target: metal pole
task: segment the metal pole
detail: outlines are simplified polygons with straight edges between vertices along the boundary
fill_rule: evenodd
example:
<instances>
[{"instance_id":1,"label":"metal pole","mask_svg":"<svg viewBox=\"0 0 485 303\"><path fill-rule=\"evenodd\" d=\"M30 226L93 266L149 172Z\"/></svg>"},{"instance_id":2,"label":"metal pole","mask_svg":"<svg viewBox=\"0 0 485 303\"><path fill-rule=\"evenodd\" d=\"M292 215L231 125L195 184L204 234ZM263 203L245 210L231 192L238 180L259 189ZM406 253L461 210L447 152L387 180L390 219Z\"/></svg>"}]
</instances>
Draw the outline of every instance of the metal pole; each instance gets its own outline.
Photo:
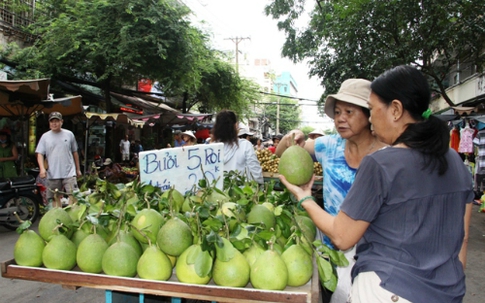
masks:
<instances>
[{"instance_id":1,"label":"metal pole","mask_svg":"<svg viewBox=\"0 0 485 303\"><path fill-rule=\"evenodd\" d=\"M280 89L281 85L284 85L281 83L275 83L275 84L278 88L278 98L277 105L276 122L276 134L277 136L280 132L279 123L280 125L280 101L281 99L280 94Z\"/></svg>"},{"instance_id":2,"label":"metal pole","mask_svg":"<svg viewBox=\"0 0 485 303\"><path fill-rule=\"evenodd\" d=\"M277 108L277 112L276 129L276 134L277 136L280 132L279 130L280 114L280 99L278 98Z\"/></svg>"},{"instance_id":3,"label":"metal pole","mask_svg":"<svg viewBox=\"0 0 485 303\"><path fill-rule=\"evenodd\" d=\"M88 157L88 134L89 130L88 125L88 121L86 121L85 139L84 150L84 175L88 174L87 173Z\"/></svg>"}]
</instances>

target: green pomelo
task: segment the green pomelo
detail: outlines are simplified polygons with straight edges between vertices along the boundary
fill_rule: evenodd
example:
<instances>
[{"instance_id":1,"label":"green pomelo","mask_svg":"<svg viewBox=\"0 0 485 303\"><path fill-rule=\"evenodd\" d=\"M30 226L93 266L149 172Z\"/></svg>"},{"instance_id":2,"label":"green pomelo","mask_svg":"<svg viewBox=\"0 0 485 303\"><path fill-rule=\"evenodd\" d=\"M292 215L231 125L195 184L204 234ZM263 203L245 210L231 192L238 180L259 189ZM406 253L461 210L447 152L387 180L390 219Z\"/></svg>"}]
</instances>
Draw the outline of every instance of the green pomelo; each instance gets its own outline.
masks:
<instances>
[{"instance_id":1,"label":"green pomelo","mask_svg":"<svg viewBox=\"0 0 485 303\"><path fill-rule=\"evenodd\" d=\"M307 283L311 278L313 271L312 257L299 245L293 245L286 249L281 256L287 267L288 273L288 286L298 287L303 285Z\"/></svg>"},{"instance_id":2,"label":"green pomelo","mask_svg":"<svg viewBox=\"0 0 485 303\"><path fill-rule=\"evenodd\" d=\"M59 207L51 208L46 214L44 214L39 222L38 230L40 235L45 241L50 241L51 236L59 234L59 231L55 228L58 226L57 219L66 226L70 228L73 222L71 218L67 212L63 209ZM73 232L72 229L67 233L65 234L67 238L71 237Z\"/></svg>"},{"instance_id":3,"label":"green pomelo","mask_svg":"<svg viewBox=\"0 0 485 303\"><path fill-rule=\"evenodd\" d=\"M42 256L43 263L45 267L51 269L66 270L70 270L76 266L76 247L74 243L65 236L61 234L52 236L50 241L48 242L43 251Z\"/></svg>"},{"instance_id":4,"label":"green pomelo","mask_svg":"<svg viewBox=\"0 0 485 303\"><path fill-rule=\"evenodd\" d=\"M86 205L74 204L65 208L65 210L69 215L74 223L76 221L80 222L85 215L86 213L87 208Z\"/></svg>"},{"instance_id":5,"label":"green pomelo","mask_svg":"<svg viewBox=\"0 0 485 303\"><path fill-rule=\"evenodd\" d=\"M193 209L191 209L191 204L190 199L188 196L186 199L185 197L184 203L183 201L182 207L181 209L183 213L188 212L189 212Z\"/></svg>"},{"instance_id":6,"label":"green pomelo","mask_svg":"<svg viewBox=\"0 0 485 303\"><path fill-rule=\"evenodd\" d=\"M264 202L263 204L262 202L262 205L269 209L272 213L274 211L275 207L273 203L268 202Z\"/></svg>"},{"instance_id":7,"label":"green pomelo","mask_svg":"<svg viewBox=\"0 0 485 303\"><path fill-rule=\"evenodd\" d=\"M36 232L32 230L26 230L21 234L19 238L15 244L14 251L14 256L15 262L19 265L26 266L38 267L43 265L42 257L43 251L45 247L45 243L43 239Z\"/></svg>"},{"instance_id":8,"label":"green pomelo","mask_svg":"<svg viewBox=\"0 0 485 303\"><path fill-rule=\"evenodd\" d=\"M275 215L266 207L262 205L254 205L247 216L247 222L251 224L264 224L264 228L267 230L274 228L276 222Z\"/></svg>"},{"instance_id":9,"label":"green pomelo","mask_svg":"<svg viewBox=\"0 0 485 303\"><path fill-rule=\"evenodd\" d=\"M214 283L220 286L239 287L243 287L247 285L249 281L250 271L250 267L248 262L242 253L236 250L233 258L225 262L217 258L215 260L212 274Z\"/></svg>"},{"instance_id":10,"label":"green pomelo","mask_svg":"<svg viewBox=\"0 0 485 303\"><path fill-rule=\"evenodd\" d=\"M286 178L289 183L296 185L302 185L307 183L312 179L314 165L313 160L308 152L303 148L297 145L293 145L284 151L279 160L278 172Z\"/></svg>"},{"instance_id":11,"label":"green pomelo","mask_svg":"<svg viewBox=\"0 0 485 303\"><path fill-rule=\"evenodd\" d=\"M152 245L146 249L138 261L137 266L137 272L139 277L143 279L159 280L164 281L168 280L172 274L172 264L169 258L155 245Z\"/></svg>"},{"instance_id":12,"label":"green pomelo","mask_svg":"<svg viewBox=\"0 0 485 303\"><path fill-rule=\"evenodd\" d=\"M182 206L184 202L184 196L177 190L173 188L164 192L161 196L161 198L165 198L169 200L169 203L171 203L172 208L175 212L179 212L182 208Z\"/></svg>"},{"instance_id":13,"label":"green pomelo","mask_svg":"<svg viewBox=\"0 0 485 303\"><path fill-rule=\"evenodd\" d=\"M201 247L196 243L185 250L177 259L176 266L175 265L176 275L178 280L183 283L196 284L207 284L211 279L210 270L208 270L208 274L200 276L197 273L196 263L200 258L201 254L203 254ZM209 269L213 262L208 262L207 267L208 265Z\"/></svg>"},{"instance_id":14,"label":"green pomelo","mask_svg":"<svg viewBox=\"0 0 485 303\"><path fill-rule=\"evenodd\" d=\"M230 200L230 198L226 195L221 193L214 190L210 193L210 194L205 197L205 201L211 203L215 204L220 203L229 202Z\"/></svg>"},{"instance_id":15,"label":"green pomelo","mask_svg":"<svg viewBox=\"0 0 485 303\"><path fill-rule=\"evenodd\" d=\"M191 230L189 226L183 221L176 217L175 217L168 220L161 228L157 236L157 243L161 250L165 253L174 256L179 256L189 247L193 244L193 239Z\"/></svg>"},{"instance_id":16,"label":"green pomelo","mask_svg":"<svg viewBox=\"0 0 485 303\"><path fill-rule=\"evenodd\" d=\"M97 234L91 234L84 239L79 245L77 251L76 258L77 264L83 272L94 273L102 273L102 259L105 252L109 247L104 238Z\"/></svg>"},{"instance_id":17,"label":"green pomelo","mask_svg":"<svg viewBox=\"0 0 485 303\"><path fill-rule=\"evenodd\" d=\"M134 249L128 244L124 242L120 241L115 243L108 247L108 248L103 255L102 260L102 269L105 274L113 276L130 277L134 277L136 274L138 260L138 256Z\"/></svg>"},{"instance_id":18,"label":"green pomelo","mask_svg":"<svg viewBox=\"0 0 485 303\"><path fill-rule=\"evenodd\" d=\"M115 243L117 242L119 235L119 240L128 244L134 249L138 256L139 257L141 256L144 250L143 250L141 245L138 241L133 235L131 231L120 230L118 235L112 238L112 240L107 244L110 246Z\"/></svg>"},{"instance_id":19,"label":"green pomelo","mask_svg":"<svg viewBox=\"0 0 485 303\"><path fill-rule=\"evenodd\" d=\"M173 256L167 254L166 256L170 259L172 266L172 268L175 267L177 259L177 257Z\"/></svg>"},{"instance_id":20,"label":"green pomelo","mask_svg":"<svg viewBox=\"0 0 485 303\"><path fill-rule=\"evenodd\" d=\"M133 229L133 234L137 240L141 243L148 243L148 241L139 231L143 232L150 240L153 243L155 243L158 233L160 229L164 222L163 216L160 213L153 209L143 209L134 217L131 223L137 229Z\"/></svg>"},{"instance_id":21,"label":"green pomelo","mask_svg":"<svg viewBox=\"0 0 485 303\"><path fill-rule=\"evenodd\" d=\"M252 267L254 263L261 254L265 251L260 245L255 242L253 242L253 244L246 250L245 250L243 254L248 262L251 268Z\"/></svg>"},{"instance_id":22,"label":"green pomelo","mask_svg":"<svg viewBox=\"0 0 485 303\"><path fill-rule=\"evenodd\" d=\"M82 229L77 229L73 234L71 238L71 241L77 246L75 247L79 247L79 245L86 237L91 235Z\"/></svg>"},{"instance_id":23,"label":"green pomelo","mask_svg":"<svg viewBox=\"0 0 485 303\"><path fill-rule=\"evenodd\" d=\"M315 239L317 231L316 226L311 218L307 217L308 216L297 215L295 218L297 222L298 225L307 239L310 241L312 241Z\"/></svg>"},{"instance_id":24,"label":"green pomelo","mask_svg":"<svg viewBox=\"0 0 485 303\"><path fill-rule=\"evenodd\" d=\"M253 287L258 289L273 290L283 290L287 286L288 276L288 271L285 263L281 257L277 252L271 250L267 250L258 258L251 269L250 276L250 280Z\"/></svg>"}]
</instances>

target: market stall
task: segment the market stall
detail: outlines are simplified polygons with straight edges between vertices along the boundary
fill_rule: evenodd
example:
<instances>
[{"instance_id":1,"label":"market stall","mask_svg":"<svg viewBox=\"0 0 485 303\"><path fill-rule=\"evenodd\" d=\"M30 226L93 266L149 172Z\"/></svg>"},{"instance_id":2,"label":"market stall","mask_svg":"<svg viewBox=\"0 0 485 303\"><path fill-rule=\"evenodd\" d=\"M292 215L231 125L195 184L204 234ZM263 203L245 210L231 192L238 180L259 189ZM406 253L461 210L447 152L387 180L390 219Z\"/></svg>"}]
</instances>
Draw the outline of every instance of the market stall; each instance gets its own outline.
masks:
<instances>
[{"instance_id":1,"label":"market stall","mask_svg":"<svg viewBox=\"0 0 485 303\"><path fill-rule=\"evenodd\" d=\"M35 135L29 134L29 118L34 117L35 124L35 118L34 114L39 113L48 114L56 110L65 116L75 115L82 112L82 100L81 96L72 96L61 98L54 98L49 93L50 79L46 79L20 80L10 80L0 81L0 117L7 117L13 119L18 119L21 123L20 131L21 135L20 150L20 172L25 173L25 162L27 151L27 145L35 146Z\"/></svg>"},{"instance_id":2,"label":"market stall","mask_svg":"<svg viewBox=\"0 0 485 303\"><path fill-rule=\"evenodd\" d=\"M193 146L140 152L140 184L112 184L100 179L95 189L84 196L85 210L72 218L66 209L55 208L46 213L39 224L39 241L48 241L44 248L26 249L33 242L30 238L14 251L14 258L1 264L2 277L59 284L67 288L86 287L107 290L106 303L112 303L109 295L112 291L136 294L142 300L145 295L227 302L320 302L320 271L327 260L314 249L312 240L316 238L316 229L310 218L299 212L288 200L284 192L264 189L256 182L248 182L235 172L223 172L223 143L213 143ZM96 231L77 243L69 233L60 236L52 226L77 226L75 233L81 232L81 225ZM55 257L56 241L63 241L66 245L58 246L64 257L62 261ZM132 245L120 238L122 232L129 232L133 238ZM144 275L153 268L164 273L164 277ZM98 238L103 246L100 250L89 238ZM151 254L155 251L166 261L161 262ZM260 249L253 257L249 255L251 248ZM91 268L96 257L99 269ZM325 281L332 281L331 269L329 275ZM147 201L157 201L147 207ZM169 260L170 256L176 256L176 261ZM131 227L129 231L120 226ZM241 201L240 205L231 201Z\"/></svg>"},{"instance_id":3,"label":"market stall","mask_svg":"<svg viewBox=\"0 0 485 303\"><path fill-rule=\"evenodd\" d=\"M212 284L204 285L186 284L178 282L174 276L168 281L147 280L136 278L129 278L109 276L101 274L91 274L82 272L78 270L67 271L28 267L16 265L12 259L1 264L2 277L7 278L58 284L66 288L75 289L79 287L84 287L140 294L148 294L162 296L223 302L281 302L302 303L319 302L320 293L317 267L316 265L311 281L302 287L288 287L282 291L272 291L255 289L249 286L244 288L223 287Z\"/></svg>"},{"instance_id":4,"label":"market stall","mask_svg":"<svg viewBox=\"0 0 485 303\"><path fill-rule=\"evenodd\" d=\"M85 152L84 167L84 174L88 173L87 172L88 166L88 147L91 146L98 148L94 153L98 155L104 155L104 134L105 136L104 126L101 128L95 126L97 122L101 121L105 122L108 121L112 121L118 123L129 125L136 127L141 127L145 124L142 122L136 121L125 114L121 113L105 113L85 112L84 114L86 118L85 123L85 137L84 148Z\"/></svg>"}]
</instances>

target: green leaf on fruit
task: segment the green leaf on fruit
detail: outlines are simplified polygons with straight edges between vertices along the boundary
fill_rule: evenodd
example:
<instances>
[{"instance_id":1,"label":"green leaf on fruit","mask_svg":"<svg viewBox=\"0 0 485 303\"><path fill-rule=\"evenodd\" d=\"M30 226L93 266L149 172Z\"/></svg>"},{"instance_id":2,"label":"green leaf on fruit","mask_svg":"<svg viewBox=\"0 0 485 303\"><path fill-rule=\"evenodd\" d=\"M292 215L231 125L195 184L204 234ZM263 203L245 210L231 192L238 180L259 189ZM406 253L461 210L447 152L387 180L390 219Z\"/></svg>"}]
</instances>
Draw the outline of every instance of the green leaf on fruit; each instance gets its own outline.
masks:
<instances>
[{"instance_id":1,"label":"green leaf on fruit","mask_svg":"<svg viewBox=\"0 0 485 303\"><path fill-rule=\"evenodd\" d=\"M332 275L329 280L323 283L323 285L324 287L332 292L334 292L337 286L338 279L337 278L335 275Z\"/></svg>"},{"instance_id":2,"label":"green leaf on fruit","mask_svg":"<svg viewBox=\"0 0 485 303\"><path fill-rule=\"evenodd\" d=\"M222 238L222 245L218 244L217 242L215 246L216 250L216 258L220 260L221 261L226 262L230 260L235 257L236 250L230 241L224 238Z\"/></svg>"},{"instance_id":3,"label":"green leaf on fruit","mask_svg":"<svg viewBox=\"0 0 485 303\"><path fill-rule=\"evenodd\" d=\"M332 266L329 261L322 257L318 257L317 260L318 269L319 275L321 281L325 282L330 280L332 275L333 275L333 270Z\"/></svg>"},{"instance_id":4,"label":"green leaf on fruit","mask_svg":"<svg viewBox=\"0 0 485 303\"><path fill-rule=\"evenodd\" d=\"M205 277L211 274L212 268L213 260L208 251L202 251L200 247L197 249L193 250L197 252L196 257L196 259L194 264L194 268L196 273L199 277Z\"/></svg>"}]
</instances>

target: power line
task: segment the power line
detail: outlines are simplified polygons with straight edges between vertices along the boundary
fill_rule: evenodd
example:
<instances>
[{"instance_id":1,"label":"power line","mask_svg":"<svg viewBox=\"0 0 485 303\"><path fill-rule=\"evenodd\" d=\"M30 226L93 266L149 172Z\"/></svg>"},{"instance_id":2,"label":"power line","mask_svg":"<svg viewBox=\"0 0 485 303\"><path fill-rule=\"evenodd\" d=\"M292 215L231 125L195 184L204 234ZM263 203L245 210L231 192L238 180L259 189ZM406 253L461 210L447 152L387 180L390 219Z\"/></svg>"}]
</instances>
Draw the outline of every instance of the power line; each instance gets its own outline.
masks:
<instances>
[{"instance_id":1,"label":"power line","mask_svg":"<svg viewBox=\"0 0 485 303\"><path fill-rule=\"evenodd\" d=\"M319 102L319 100L315 100L304 98L294 97L286 95L282 95L274 93L265 92L263 91L258 91L262 94L273 96L275 96L285 98L298 100L303 101Z\"/></svg>"},{"instance_id":2,"label":"power line","mask_svg":"<svg viewBox=\"0 0 485 303\"><path fill-rule=\"evenodd\" d=\"M247 40L251 40L250 39L249 37L230 37L232 38L227 38L223 40L230 40L235 43L236 49L235 53L236 69L236 73L239 74L239 70L238 72L239 66L238 60L239 56L239 48L238 46L240 42L247 39Z\"/></svg>"},{"instance_id":3,"label":"power line","mask_svg":"<svg viewBox=\"0 0 485 303\"><path fill-rule=\"evenodd\" d=\"M289 106L321 106L318 104L300 104L284 103L280 103L280 105ZM273 105L277 106L277 103L269 102L259 102L255 104L258 105Z\"/></svg>"}]
</instances>

